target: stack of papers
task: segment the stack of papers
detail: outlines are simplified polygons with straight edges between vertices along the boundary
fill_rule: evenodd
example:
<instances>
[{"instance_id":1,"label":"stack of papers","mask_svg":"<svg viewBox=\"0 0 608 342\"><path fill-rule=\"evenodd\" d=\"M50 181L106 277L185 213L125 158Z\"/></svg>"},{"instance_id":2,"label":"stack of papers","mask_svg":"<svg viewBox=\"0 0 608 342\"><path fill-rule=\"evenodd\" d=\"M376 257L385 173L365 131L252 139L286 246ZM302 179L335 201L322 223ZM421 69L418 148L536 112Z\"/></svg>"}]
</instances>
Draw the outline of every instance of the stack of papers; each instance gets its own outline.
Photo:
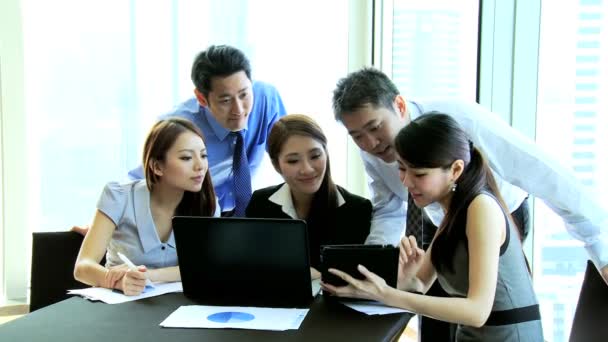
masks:
<instances>
[{"instance_id":1,"label":"stack of papers","mask_svg":"<svg viewBox=\"0 0 608 342\"><path fill-rule=\"evenodd\" d=\"M381 315L397 313L411 313L410 311L398 308L387 306L379 302L375 301L344 301L340 301L342 304L352 309L363 313L367 315Z\"/></svg>"},{"instance_id":2,"label":"stack of papers","mask_svg":"<svg viewBox=\"0 0 608 342\"><path fill-rule=\"evenodd\" d=\"M146 286L145 290L140 295L134 296L125 296L121 291L98 287L85 288L83 289L68 290L68 294L79 295L88 299L96 301L102 301L109 304L115 304L133 301L140 299L163 295L163 294L177 292L183 292L182 286L182 282L172 282L168 283L155 283L153 288Z\"/></svg>"},{"instance_id":3,"label":"stack of papers","mask_svg":"<svg viewBox=\"0 0 608 342\"><path fill-rule=\"evenodd\" d=\"M229 328L278 331L295 330L299 328L302 322L310 309L288 309L276 308L254 307L210 306L189 305L191 306L182 306L175 311L159 325L163 327L178 328Z\"/></svg>"}]
</instances>

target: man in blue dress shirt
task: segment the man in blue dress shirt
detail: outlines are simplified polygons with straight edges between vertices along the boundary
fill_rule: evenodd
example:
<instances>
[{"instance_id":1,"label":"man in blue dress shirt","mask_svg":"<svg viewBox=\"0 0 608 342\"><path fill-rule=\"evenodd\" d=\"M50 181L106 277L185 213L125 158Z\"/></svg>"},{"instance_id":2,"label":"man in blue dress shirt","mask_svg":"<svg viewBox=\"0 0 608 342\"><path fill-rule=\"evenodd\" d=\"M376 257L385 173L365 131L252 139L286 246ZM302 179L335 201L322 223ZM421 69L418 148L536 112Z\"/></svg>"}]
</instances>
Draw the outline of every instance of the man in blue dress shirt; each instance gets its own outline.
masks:
<instances>
[{"instance_id":1,"label":"man in blue dress shirt","mask_svg":"<svg viewBox=\"0 0 608 342\"><path fill-rule=\"evenodd\" d=\"M160 119L172 116L182 117L195 123L203 132L208 152L209 168L223 216L243 216L244 210L251 194L250 180L258 173L266 148L266 140L270 130L275 122L286 113L282 100L277 90L271 85L257 81L253 82L251 78L251 67L248 59L241 51L231 46L219 45L210 47L198 55L193 63L191 77L195 87L194 92L195 96L180 104ZM232 166L237 160L244 159L249 168L245 172L250 176L248 189L239 189L238 171ZM129 172L129 177L137 179L142 178L141 167ZM238 141L242 136L243 158L238 157ZM243 197L249 192L248 197L239 199L239 190Z\"/></svg>"}]
</instances>

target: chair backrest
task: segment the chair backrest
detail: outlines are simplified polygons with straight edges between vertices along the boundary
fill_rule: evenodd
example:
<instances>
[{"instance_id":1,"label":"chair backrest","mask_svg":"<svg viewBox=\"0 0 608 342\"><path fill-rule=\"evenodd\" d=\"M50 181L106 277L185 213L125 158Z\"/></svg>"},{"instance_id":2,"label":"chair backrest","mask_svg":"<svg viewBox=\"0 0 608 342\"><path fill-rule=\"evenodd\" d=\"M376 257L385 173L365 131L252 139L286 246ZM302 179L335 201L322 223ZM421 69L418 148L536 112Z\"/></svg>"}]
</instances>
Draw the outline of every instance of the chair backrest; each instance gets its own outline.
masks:
<instances>
[{"instance_id":1,"label":"chair backrest","mask_svg":"<svg viewBox=\"0 0 608 342\"><path fill-rule=\"evenodd\" d=\"M69 231L63 232L45 232L33 233L33 238L31 272L30 303L30 312L55 303L68 298L67 289L83 288L88 286L74 279L73 273L76 259L81 245L84 238L81 234Z\"/></svg>"},{"instance_id":2,"label":"chair backrest","mask_svg":"<svg viewBox=\"0 0 608 342\"><path fill-rule=\"evenodd\" d=\"M605 341L608 334L608 286L605 282L592 262L588 261L585 275L574 317L570 337L570 342L589 341Z\"/></svg>"}]
</instances>

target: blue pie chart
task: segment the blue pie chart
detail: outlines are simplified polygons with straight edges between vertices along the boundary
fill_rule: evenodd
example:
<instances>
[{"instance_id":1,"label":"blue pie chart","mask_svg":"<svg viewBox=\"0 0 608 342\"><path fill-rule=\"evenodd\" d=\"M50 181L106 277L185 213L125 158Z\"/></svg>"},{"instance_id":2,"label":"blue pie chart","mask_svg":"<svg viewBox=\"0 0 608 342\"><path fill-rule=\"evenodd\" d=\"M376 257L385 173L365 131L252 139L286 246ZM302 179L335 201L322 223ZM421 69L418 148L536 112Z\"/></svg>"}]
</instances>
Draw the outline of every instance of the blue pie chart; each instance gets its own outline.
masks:
<instances>
[{"instance_id":1,"label":"blue pie chart","mask_svg":"<svg viewBox=\"0 0 608 342\"><path fill-rule=\"evenodd\" d=\"M243 312L220 312L209 315L207 318L210 321L217 323L238 323L245 322L253 320L255 316L251 314Z\"/></svg>"}]
</instances>

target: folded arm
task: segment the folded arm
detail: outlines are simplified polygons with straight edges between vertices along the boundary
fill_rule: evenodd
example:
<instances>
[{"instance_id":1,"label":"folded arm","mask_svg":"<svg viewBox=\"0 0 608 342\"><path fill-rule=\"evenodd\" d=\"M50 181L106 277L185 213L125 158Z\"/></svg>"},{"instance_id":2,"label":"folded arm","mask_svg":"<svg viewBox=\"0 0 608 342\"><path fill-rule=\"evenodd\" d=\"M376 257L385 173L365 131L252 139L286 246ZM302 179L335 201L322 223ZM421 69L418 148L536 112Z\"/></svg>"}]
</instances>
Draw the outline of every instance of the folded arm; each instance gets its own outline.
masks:
<instances>
[{"instance_id":1,"label":"folded arm","mask_svg":"<svg viewBox=\"0 0 608 342\"><path fill-rule=\"evenodd\" d=\"M169 267L154 269L148 269L147 274L148 272L148 278L153 282L168 282L181 281L181 277L178 266Z\"/></svg>"},{"instance_id":2,"label":"folded arm","mask_svg":"<svg viewBox=\"0 0 608 342\"><path fill-rule=\"evenodd\" d=\"M126 294L131 295L136 295L142 292L145 286L145 279L148 278L154 282L162 282L177 281L181 280L178 266L155 269L148 269L144 266L139 266L137 270L130 269L125 265L120 265L107 268L99 264L99 263L106 251L116 226L112 220L102 212L97 210L90 229L86 235L80 250L76 263L74 273L74 277L78 280L88 285L121 290Z\"/></svg>"},{"instance_id":3,"label":"folded arm","mask_svg":"<svg viewBox=\"0 0 608 342\"><path fill-rule=\"evenodd\" d=\"M75 264L74 276L77 280L89 285L110 288L116 288L116 284L122 277L127 269L123 269L122 273L118 271L112 271L99 264L105 253L114 231L116 227L113 221L100 211L97 210L91 227L85 237Z\"/></svg>"}]
</instances>

